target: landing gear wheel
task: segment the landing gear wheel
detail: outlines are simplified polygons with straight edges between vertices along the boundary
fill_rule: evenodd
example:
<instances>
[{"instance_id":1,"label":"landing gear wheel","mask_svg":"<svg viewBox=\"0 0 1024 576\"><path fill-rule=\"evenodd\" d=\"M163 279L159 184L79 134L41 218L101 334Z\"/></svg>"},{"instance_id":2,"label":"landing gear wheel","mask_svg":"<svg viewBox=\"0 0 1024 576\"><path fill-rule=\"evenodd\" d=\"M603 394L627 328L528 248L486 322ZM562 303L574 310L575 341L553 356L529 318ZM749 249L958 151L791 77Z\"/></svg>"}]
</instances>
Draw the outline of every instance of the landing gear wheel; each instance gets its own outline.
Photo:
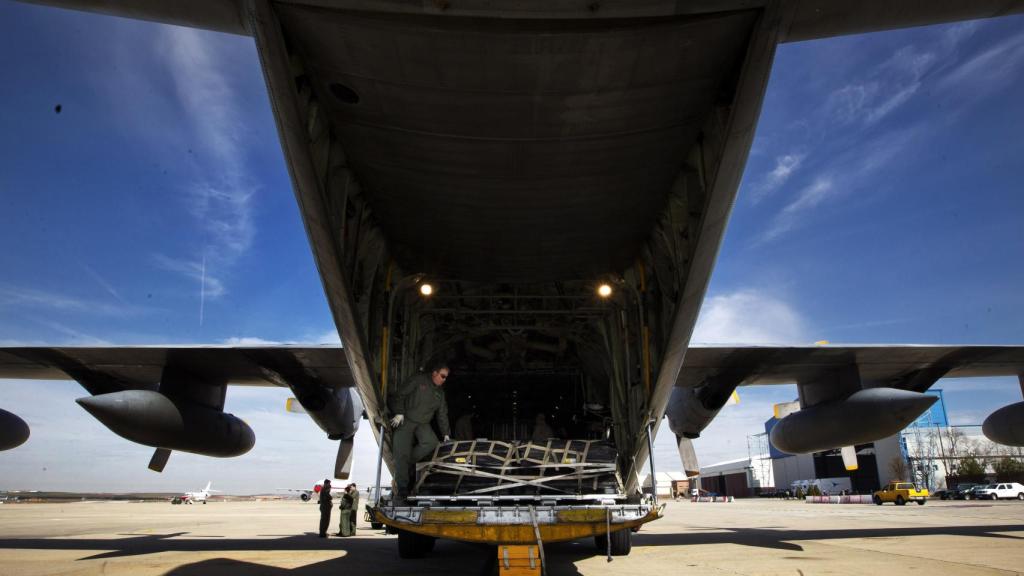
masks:
<instances>
[{"instance_id":1,"label":"landing gear wheel","mask_svg":"<svg viewBox=\"0 0 1024 576\"><path fill-rule=\"evenodd\" d=\"M434 545L434 538L404 530L398 530L398 545L399 557L405 559L410 559L421 558L431 551Z\"/></svg>"},{"instance_id":2,"label":"landing gear wheel","mask_svg":"<svg viewBox=\"0 0 1024 576\"><path fill-rule=\"evenodd\" d=\"M904 500L902 496L897 496L895 503L897 506L901 506L905 505L906 501Z\"/></svg>"},{"instance_id":3,"label":"landing gear wheel","mask_svg":"<svg viewBox=\"0 0 1024 576\"><path fill-rule=\"evenodd\" d=\"M916 501L918 505L925 505L926 501L924 499L920 499Z\"/></svg>"},{"instance_id":4,"label":"landing gear wheel","mask_svg":"<svg viewBox=\"0 0 1024 576\"><path fill-rule=\"evenodd\" d=\"M883 503L882 499L878 496L877 495L873 496L873 502L877 505L881 506Z\"/></svg>"}]
</instances>

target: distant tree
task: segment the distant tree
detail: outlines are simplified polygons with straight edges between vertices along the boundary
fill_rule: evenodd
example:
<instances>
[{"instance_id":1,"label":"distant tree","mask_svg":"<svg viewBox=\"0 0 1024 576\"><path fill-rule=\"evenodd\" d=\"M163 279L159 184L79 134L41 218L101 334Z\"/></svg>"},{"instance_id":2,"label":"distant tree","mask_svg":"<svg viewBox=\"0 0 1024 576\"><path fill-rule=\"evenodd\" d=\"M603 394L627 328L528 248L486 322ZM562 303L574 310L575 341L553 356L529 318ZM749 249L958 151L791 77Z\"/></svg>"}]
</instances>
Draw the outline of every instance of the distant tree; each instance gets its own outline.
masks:
<instances>
[{"instance_id":1,"label":"distant tree","mask_svg":"<svg viewBox=\"0 0 1024 576\"><path fill-rule=\"evenodd\" d=\"M907 481L909 477L909 470L906 461L900 456L894 456L889 463L889 472L892 481Z\"/></svg>"},{"instance_id":2,"label":"distant tree","mask_svg":"<svg viewBox=\"0 0 1024 576\"><path fill-rule=\"evenodd\" d=\"M949 448L949 455L953 457L958 457L963 447L966 436L960 428L948 427L946 430L946 438Z\"/></svg>"},{"instance_id":3,"label":"distant tree","mask_svg":"<svg viewBox=\"0 0 1024 576\"><path fill-rule=\"evenodd\" d=\"M1015 458L1007 457L998 459L993 462L993 467L999 481L1013 481L1024 474L1024 463Z\"/></svg>"},{"instance_id":4,"label":"distant tree","mask_svg":"<svg viewBox=\"0 0 1024 576\"><path fill-rule=\"evenodd\" d=\"M960 460L957 472L958 476L962 477L979 476L984 476L985 472L985 463L977 458L977 454L972 452Z\"/></svg>"}]
</instances>

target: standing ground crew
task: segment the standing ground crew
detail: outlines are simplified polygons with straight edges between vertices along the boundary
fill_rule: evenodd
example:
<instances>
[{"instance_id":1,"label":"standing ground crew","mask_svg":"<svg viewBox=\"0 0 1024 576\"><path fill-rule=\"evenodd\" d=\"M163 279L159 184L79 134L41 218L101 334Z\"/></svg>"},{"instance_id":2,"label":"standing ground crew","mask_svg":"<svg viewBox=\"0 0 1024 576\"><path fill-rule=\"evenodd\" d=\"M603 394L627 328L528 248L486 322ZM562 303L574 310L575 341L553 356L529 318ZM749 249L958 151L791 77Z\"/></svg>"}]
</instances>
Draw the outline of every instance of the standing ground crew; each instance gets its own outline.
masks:
<instances>
[{"instance_id":1,"label":"standing ground crew","mask_svg":"<svg viewBox=\"0 0 1024 576\"><path fill-rule=\"evenodd\" d=\"M417 374L388 395L388 407L394 416L391 421L392 431L392 449L395 465L396 503L403 503L408 494L413 464L432 452L439 442L431 427L431 421L436 418L438 426L446 442L450 440L450 431L445 396L442 386L450 374L448 365L441 364L428 373ZM417 444L413 448L414 438Z\"/></svg>"},{"instance_id":2,"label":"standing ground crew","mask_svg":"<svg viewBox=\"0 0 1024 576\"><path fill-rule=\"evenodd\" d=\"M359 505L359 492L356 484L352 482L351 487L352 509L350 512L351 522L351 535L355 536L356 534Z\"/></svg>"},{"instance_id":3,"label":"standing ground crew","mask_svg":"<svg viewBox=\"0 0 1024 576\"><path fill-rule=\"evenodd\" d=\"M355 536L354 512L358 503L358 494L356 491L354 482L346 486L339 507L340 512L338 536L344 537Z\"/></svg>"},{"instance_id":4,"label":"standing ground crew","mask_svg":"<svg viewBox=\"0 0 1024 576\"><path fill-rule=\"evenodd\" d=\"M327 538L327 531L329 527L332 506L331 483L327 478L324 482L319 494L320 521L319 530L319 537L323 538Z\"/></svg>"}]
</instances>

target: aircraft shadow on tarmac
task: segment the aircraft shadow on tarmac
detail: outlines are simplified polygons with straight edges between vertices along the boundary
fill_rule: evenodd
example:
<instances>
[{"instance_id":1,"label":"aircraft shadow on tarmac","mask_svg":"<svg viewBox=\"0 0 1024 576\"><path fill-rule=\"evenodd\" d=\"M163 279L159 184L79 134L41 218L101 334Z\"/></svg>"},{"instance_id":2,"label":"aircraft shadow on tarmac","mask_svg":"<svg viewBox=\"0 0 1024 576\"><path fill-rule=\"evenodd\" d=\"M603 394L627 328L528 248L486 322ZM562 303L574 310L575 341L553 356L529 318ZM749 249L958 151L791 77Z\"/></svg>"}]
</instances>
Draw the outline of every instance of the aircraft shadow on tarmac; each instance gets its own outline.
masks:
<instances>
[{"instance_id":1,"label":"aircraft shadow on tarmac","mask_svg":"<svg viewBox=\"0 0 1024 576\"><path fill-rule=\"evenodd\" d=\"M285 568L230 558L211 558L173 568L165 574L171 576L185 576L205 574L315 576L322 574L395 574L425 576L434 574L443 576L494 574L496 557L494 547L472 545L448 541L439 541L431 555L422 560L401 560L397 558L397 545L394 538L317 538L315 533L282 536L270 535L260 538L225 538L217 536L200 536L185 532L145 535L125 534L123 538L103 539L59 538L18 538L0 539L0 550L15 549L106 551L81 557L77 561L102 560L168 552L218 553L225 552L339 552L341 556L292 568ZM595 549L591 540L545 545L548 573L552 576L580 576L573 562L596 555Z\"/></svg>"},{"instance_id":2,"label":"aircraft shadow on tarmac","mask_svg":"<svg viewBox=\"0 0 1024 576\"><path fill-rule=\"evenodd\" d=\"M321 539L310 533L288 536L241 539L196 535L184 532L166 534L133 535L112 539L48 538L16 538L0 539L0 550L11 549L106 551L82 557L77 560L99 560L169 552L215 553L220 552L340 552L341 556L292 568L284 568L229 558L212 558L176 567L165 574L172 576L185 576L214 573L313 576L321 574L407 574L413 571L418 575L493 574L495 554L492 546L474 546L441 540L430 557L423 560L398 560L395 539L369 538ZM723 528L711 527L671 534L643 532L634 535L634 546L676 546L718 544L735 544L796 552L805 550L796 541L839 539L947 535L1024 540L1024 524L968 526L930 526L895 528L803 530L753 528ZM545 545L548 573L552 576L574 576L579 574L574 562L595 556L596 551L589 540ZM1002 534L998 532L1021 532L1020 536ZM629 563L627 558L616 558L615 562Z\"/></svg>"},{"instance_id":3,"label":"aircraft shadow on tarmac","mask_svg":"<svg viewBox=\"0 0 1024 576\"><path fill-rule=\"evenodd\" d=\"M984 537L1002 539L1024 540L1024 525L1018 524L1003 525L953 526L925 526L897 528L838 529L802 530L750 528L707 527L703 529L712 531L691 531L676 533L641 533L634 537L633 546L676 546L718 544L733 544L800 552L805 549L794 541L807 541L836 539L897 537L941 535ZM1021 536L1001 534L997 532L1020 532Z\"/></svg>"}]
</instances>

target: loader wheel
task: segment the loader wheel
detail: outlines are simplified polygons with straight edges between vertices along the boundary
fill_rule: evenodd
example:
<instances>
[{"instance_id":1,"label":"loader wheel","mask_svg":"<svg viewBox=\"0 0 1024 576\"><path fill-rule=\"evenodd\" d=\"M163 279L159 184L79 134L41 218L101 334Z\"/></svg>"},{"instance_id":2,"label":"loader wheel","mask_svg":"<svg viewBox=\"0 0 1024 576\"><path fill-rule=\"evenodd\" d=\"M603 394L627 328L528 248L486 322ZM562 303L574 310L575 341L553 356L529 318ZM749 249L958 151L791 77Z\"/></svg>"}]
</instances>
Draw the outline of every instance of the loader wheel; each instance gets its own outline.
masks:
<instances>
[{"instance_id":1,"label":"loader wheel","mask_svg":"<svg viewBox=\"0 0 1024 576\"><path fill-rule=\"evenodd\" d=\"M631 541L632 531L624 529L614 532L610 535L611 541L611 552L612 556L624 556L629 555L631 548Z\"/></svg>"},{"instance_id":2,"label":"loader wheel","mask_svg":"<svg viewBox=\"0 0 1024 576\"><path fill-rule=\"evenodd\" d=\"M906 503L902 496L897 496L895 503L898 506L902 506Z\"/></svg>"},{"instance_id":3,"label":"loader wheel","mask_svg":"<svg viewBox=\"0 0 1024 576\"><path fill-rule=\"evenodd\" d=\"M384 524L377 522L371 522L371 528L375 530L379 530L383 528Z\"/></svg>"},{"instance_id":4,"label":"loader wheel","mask_svg":"<svg viewBox=\"0 0 1024 576\"><path fill-rule=\"evenodd\" d=\"M918 501L917 499L917 504L922 506L925 505L926 501L923 499L919 499Z\"/></svg>"},{"instance_id":5,"label":"loader wheel","mask_svg":"<svg viewBox=\"0 0 1024 576\"><path fill-rule=\"evenodd\" d=\"M882 499L878 496L877 495L873 496L873 502L877 505L881 506L883 503Z\"/></svg>"},{"instance_id":6,"label":"loader wheel","mask_svg":"<svg viewBox=\"0 0 1024 576\"><path fill-rule=\"evenodd\" d=\"M631 540L632 530L624 529L611 533L611 556L625 556L629 554L631 550ZM604 534L595 535L595 546L600 554L607 554L608 550L608 536Z\"/></svg>"},{"instance_id":7,"label":"loader wheel","mask_svg":"<svg viewBox=\"0 0 1024 576\"><path fill-rule=\"evenodd\" d=\"M423 535L405 530L398 530L398 545L399 557L405 559L411 559L422 558L433 549L434 539Z\"/></svg>"}]
</instances>

